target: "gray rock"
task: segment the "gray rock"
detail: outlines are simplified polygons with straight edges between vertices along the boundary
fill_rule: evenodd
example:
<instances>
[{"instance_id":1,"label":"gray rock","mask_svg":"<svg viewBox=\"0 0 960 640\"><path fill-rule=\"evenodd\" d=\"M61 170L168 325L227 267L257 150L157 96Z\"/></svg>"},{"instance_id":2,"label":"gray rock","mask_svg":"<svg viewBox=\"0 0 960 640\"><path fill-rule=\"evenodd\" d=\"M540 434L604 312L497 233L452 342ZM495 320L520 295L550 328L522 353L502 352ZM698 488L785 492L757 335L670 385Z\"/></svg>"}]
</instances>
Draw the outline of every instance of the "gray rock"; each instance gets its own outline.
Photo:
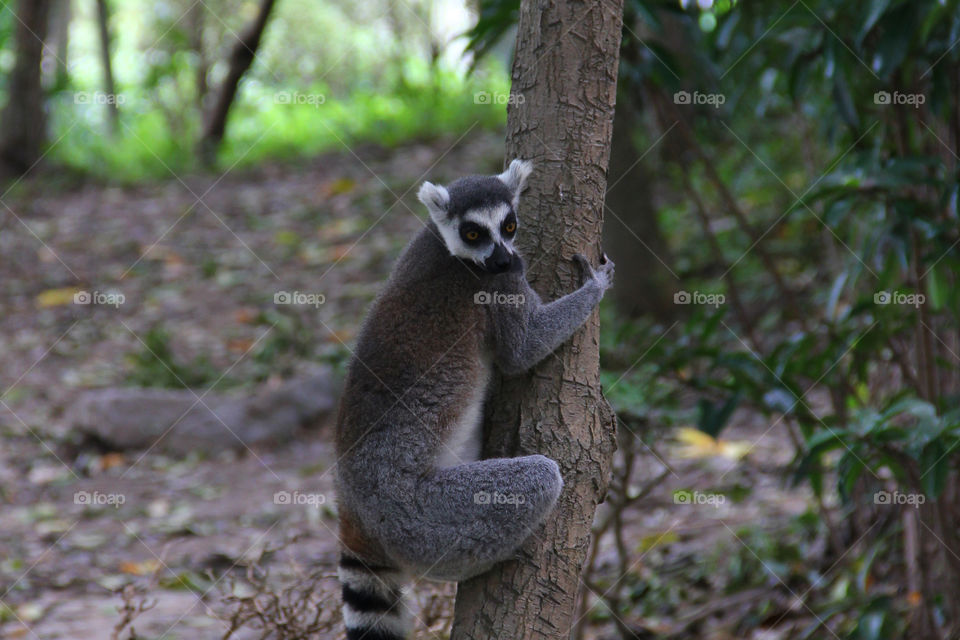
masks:
<instances>
[{"instance_id":1,"label":"gray rock","mask_svg":"<svg viewBox=\"0 0 960 640\"><path fill-rule=\"evenodd\" d=\"M227 449L239 450L256 445L285 443L291 440L299 429L316 427L333 417L339 396L341 381L330 368L318 368L305 375L293 378L277 385L265 385L249 395L228 394L212 392L204 396L202 391L141 388L107 388L82 391L75 399L67 413L67 420L70 427L117 450L152 448L169 454L185 455L196 450L211 455Z\"/></svg>"}]
</instances>

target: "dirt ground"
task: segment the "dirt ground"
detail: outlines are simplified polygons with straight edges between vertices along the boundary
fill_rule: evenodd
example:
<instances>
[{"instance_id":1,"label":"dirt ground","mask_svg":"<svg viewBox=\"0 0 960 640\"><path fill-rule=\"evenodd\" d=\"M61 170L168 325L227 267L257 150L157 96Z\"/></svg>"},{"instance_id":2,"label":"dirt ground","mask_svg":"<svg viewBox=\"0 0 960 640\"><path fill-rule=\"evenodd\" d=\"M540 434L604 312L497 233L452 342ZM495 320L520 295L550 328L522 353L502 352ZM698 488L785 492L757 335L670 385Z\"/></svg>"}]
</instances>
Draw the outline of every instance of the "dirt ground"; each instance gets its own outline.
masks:
<instances>
[{"instance_id":1,"label":"dirt ground","mask_svg":"<svg viewBox=\"0 0 960 640\"><path fill-rule=\"evenodd\" d=\"M107 639L121 619L119 589L133 584L154 606L133 621L139 638L221 638L228 631L226 594L249 594L243 578L248 567L267 568L272 584L284 585L314 571L322 572L320 602L336 630L317 637L343 637L337 624L336 541L329 423L272 449L238 446L225 428L223 451L174 459L155 450L119 453L100 450L71 433L66 419L72 400L82 388L124 385L151 373L132 356L143 351L146 334L161 326L178 361L204 364L216 373L197 390L245 392L252 385L294 372L306 362L342 360L362 314L406 240L422 226L424 216L413 194L422 179L444 181L464 173L498 169L503 148L500 136L480 134L459 141L447 140L388 151L372 148L330 154L298 166L273 166L218 175L175 176L153 185L124 188L87 184L46 189L45 182L28 179L1 198L7 207L0 216L0 580L0 638ZM722 458L687 458L668 445L666 461L649 456L638 461L638 481L656 477L667 463L671 469L664 482L627 517L631 544L670 533L669 545L740 545L733 531L740 524L773 521L804 511L810 498L803 491L786 489L778 468L789 454L783 431L740 415L725 437L757 445L741 464ZM418 638L441 634L449 622L453 585L422 585ZM750 500L716 506L676 505L673 489L738 484L752 487ZM279 308L273 296L286 290L324 295L323 305ZM591 624L591 637L613 637L608 621ZM74 304L77 291L90 293L94 304ZM301 504L284 503L277 492L301 496ZM248 628L235 637L258 637Z\"/></svg>"}]
</instances>

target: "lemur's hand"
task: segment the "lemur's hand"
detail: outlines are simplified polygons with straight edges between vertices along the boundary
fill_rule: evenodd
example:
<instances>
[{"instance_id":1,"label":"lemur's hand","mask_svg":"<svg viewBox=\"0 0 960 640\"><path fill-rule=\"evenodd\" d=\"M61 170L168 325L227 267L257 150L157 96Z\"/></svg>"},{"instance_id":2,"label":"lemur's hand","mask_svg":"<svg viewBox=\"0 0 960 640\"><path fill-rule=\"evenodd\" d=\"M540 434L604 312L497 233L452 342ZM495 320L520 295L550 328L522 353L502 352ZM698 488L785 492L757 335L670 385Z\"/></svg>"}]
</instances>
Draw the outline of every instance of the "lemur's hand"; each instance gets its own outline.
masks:
<instances>
[{"instance_id":1,"label":"lemur's hand","mask_svg":"<svg viewBox=\"0 0 960 640\"><path fill-rule=\"evenodd\" d=\"M579 266L581 270L581 287L591 281L595 281L602 291L609 289L613 284L615 265L604 253L601 257L600 264L595 270L590 264L586 257L580 254L574 254L573 259Z\"/></svg>"}]
</instances>

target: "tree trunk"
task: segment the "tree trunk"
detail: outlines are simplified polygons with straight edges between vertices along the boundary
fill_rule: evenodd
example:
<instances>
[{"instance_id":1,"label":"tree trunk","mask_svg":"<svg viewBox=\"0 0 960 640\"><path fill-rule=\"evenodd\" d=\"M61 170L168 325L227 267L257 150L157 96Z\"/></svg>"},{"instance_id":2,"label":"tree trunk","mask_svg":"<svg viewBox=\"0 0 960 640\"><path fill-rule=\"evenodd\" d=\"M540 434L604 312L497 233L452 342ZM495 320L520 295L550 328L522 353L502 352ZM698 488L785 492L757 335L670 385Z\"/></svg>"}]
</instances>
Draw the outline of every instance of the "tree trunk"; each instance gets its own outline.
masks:
<instances>
[{"instance_id":1,"label":"tree trunk","mask_svg":"<svg viewBox=\"0 0 960 640\"><path fill-rule=\"evenodd\" d=\"M530 283L545 299L554 299L578 287L579 274L570 256L581 252L596 265L599 259L604 197L612 131L623 1L586 3L563 0L551 3L522 0L513 75L513 95L508 111L507 158L533 159L535 166L527 193L521 198L519 248L527 258ZM580 572L587 552L593 515L607 488L615 445L615 418L599 387L599 321L596 312L581 331L525 377L495 380L484 450L486 455L542 453L558 462L566 482L555 511L521 548L519 560L502 563L486 574L459 585L451 640L502 638L566 639L571 631Z\"/></svg>"},{"instance_id":2,"label":"tree trunk","mask_svg":"<svg viewBox=\"0 0 960 640\"><path fill-rule=\"evenodd\" d=\"M51 4L51 0L21 0L17 6L15 45L16 61L9 78L8 89L9 100L0 119L2 126L0 134L0 161L6 174L21 175L28 171L41 159L46 138L45 98L42 83L41 66L44 41L47 33Z\"/></svg>"},{"instance_id":3,"label":"tree trunk","mask_svg":"<svg viewBox=\"0 0 960 640\"><path fill-rule=\"evenodd\" d=\"M645 159L640 159L643 151L637 149L633 141L633 133L642 121L633 104L623 103L617 105L611 151L609 176L612 184L606 196L606 215L610 218L604 228L604 248L617 265L617 285L610 291L617 309L623 316L634 317L649 314L661 321L669 322L678 315L673 300L673 293L678 290L678 281L672 270L672 257L658 220L652 190L655 181L649 178Z\"/></svg>"},{"instance_id":4,"label":"tree trunk","mask_svg":"<svg viewBox=\"0 0 960 640\"><path fill-rule=\"evenodd\" d=\"M207 76L209 67L204 40L205 19L206 5L198 3L190 7L188 23L190 47L197 56L196 83L196 102L199 113L203 114L208 91Z\"/></svg>"},{"instance_id":5,"label":"tree trunk","mask_svg":"<svg viewBox=\"0 0 960 640\"><path fill-rule=\"evenodd\" d=\"M47 68L54 67L52 86L52 91L63 91L68 87L70 79L67 61L69 53L69 28L72 16L71 0L55 0L51 9L50 26L50 36L47 43L47 52L48 56L43 66Z\"/></svg>"},{"instance_id":6,"label":"tree trunk","mask_svg":"<svg viewBox=\"0 0 960 640\"><path fill-rule=\"evenodd\" d=\"M119 110L113 73L110 49L109 18L109 9L107 5L107 0L97 0L97 15L100 45L101 63L104 76L104 90L106 94L106 105L110 122L111 129L115 134L119 128Z\"/></svg>"},{"instance_id":7,"label":"tree trunk","mask_svg":"<svg viewBox=\"0 0 960 640\"><path fill-rule=\"evenodd\" d=\"M200 141L200 152L201 160L208 165L214 162L217 150L224 137L227 119L236 94L240 80L252 64L274 4L276 0L262 0L257 16L235 43L228 62L228 72L221 85L212 108L208 114Z\"/></svg>"}]
</instances>

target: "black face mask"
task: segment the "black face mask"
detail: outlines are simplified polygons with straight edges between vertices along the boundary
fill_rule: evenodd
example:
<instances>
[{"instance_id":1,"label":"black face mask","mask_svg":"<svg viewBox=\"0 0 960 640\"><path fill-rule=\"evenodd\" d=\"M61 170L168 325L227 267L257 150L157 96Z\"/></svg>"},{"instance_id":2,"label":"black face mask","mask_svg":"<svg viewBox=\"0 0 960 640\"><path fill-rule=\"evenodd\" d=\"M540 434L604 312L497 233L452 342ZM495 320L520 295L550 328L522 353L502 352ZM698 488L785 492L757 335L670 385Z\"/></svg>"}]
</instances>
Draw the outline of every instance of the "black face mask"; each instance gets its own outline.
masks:
<instances>
[{"instance_id":1,"label":"black face mask","mask_svg":"<svg viewBox=\"0 0 960 640\"><path fill-rule=\"evenodd\" d=\"M507 250L504 244L496 244L493 252L484 262L484 269L489 272L497 274L508 271L513 263L514 254Z\"/></svg>"}]
</instances>

